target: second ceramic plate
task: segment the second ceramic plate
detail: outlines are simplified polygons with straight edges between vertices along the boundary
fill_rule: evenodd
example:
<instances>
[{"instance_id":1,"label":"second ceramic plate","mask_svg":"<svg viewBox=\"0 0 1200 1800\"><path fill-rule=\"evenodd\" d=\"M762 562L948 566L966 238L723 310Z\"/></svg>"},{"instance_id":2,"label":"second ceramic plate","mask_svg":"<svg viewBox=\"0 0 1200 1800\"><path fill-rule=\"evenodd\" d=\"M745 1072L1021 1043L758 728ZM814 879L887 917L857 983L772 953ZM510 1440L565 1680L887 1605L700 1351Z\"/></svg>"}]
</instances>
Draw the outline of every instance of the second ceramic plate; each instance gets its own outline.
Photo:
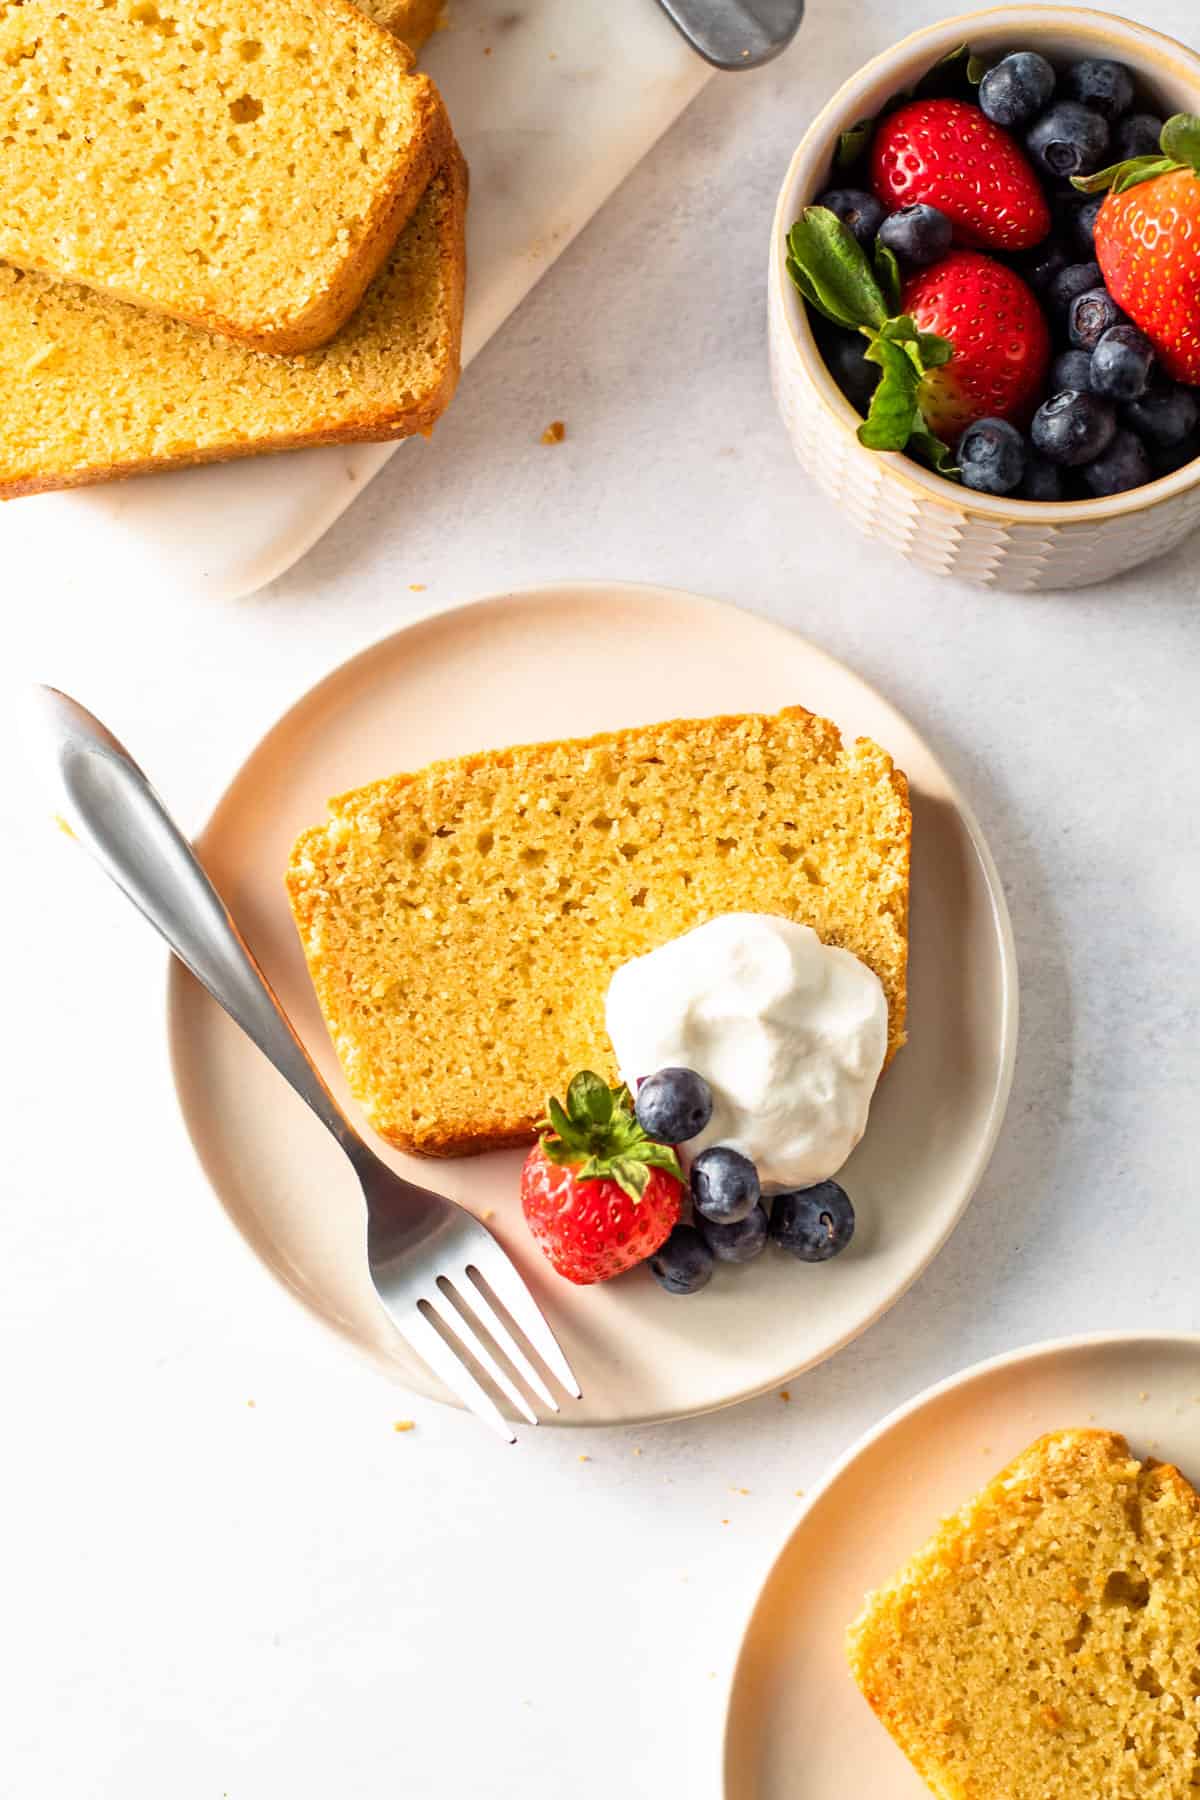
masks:
<instances>
[{"instance_id":1,"label":"second ceramic plate","mask_svg":"<svg viewBox=\"0 0 1200 1800\"><path fill-rule=\"evenodd\" d=\"M641 1270L603 1288L576 1289L554 1276L526 1235L516 1192L520 1155L505 1153L431 1165L382 1149L391 1162L481 1213L523 1268L581 1379L585 1401L561 1415L565 1423L625 1423L700 1413L764 1391L830 1355L893 1304L938 1250L965 1208L995 1142L1011 1082L1016 1030L1016 974L1010 927L998 877L977 825L936 758L903 718L856 676L792 633L734 608L675 591L626 585L577 584L498 596L417 622L337 670L299 701L249 756L198 842L200 853L290 1015L352 1119L356 1116L317 1008L284 895L283 873L295 834L324 817L327 797L390 772L477 749L677 717L804 705L885 746L910 778L914 811L909 1042L878 1090L867 1134L843 1176L860 1214L855 1243L835 1264L806 1268L770 1252L749 1268L724 1268L697 1299L671 1299ZM175 964L170 979L169 1027L179 1093L193 1141L219 1198L251 1249L312 1313L416 1392L447 1397L397 1337L377 1305L363 1265L363 1219L356 1184L334 1143L205 993Z\"/></svg>"},{"instance_id":2,"label":"second ceramic plate","mask_svg":"<svg viewBox=\"0 0 1200 1800\"><path fill-rule=\"evenodd\" d=\"M767 1578L742 1645L727 1718L725 1800L842 1800L868 1794L875 1800L928 1800L929 1790L871 1712L848 1673L844 1638L868 1591L882 1584L926 1541L934 1529L1034 1440L1050 1431L1091 1426L1124 1433L1136 1453L1174 1462L1194 1481L1200 1476L1200 1335L1106 1334L1039 1345L975 1366L925 1392L879 1424L847 1454L814 1495ZM1060 1800L1086 1800L1082 1790Z\"/></svg>"}]
</instances>

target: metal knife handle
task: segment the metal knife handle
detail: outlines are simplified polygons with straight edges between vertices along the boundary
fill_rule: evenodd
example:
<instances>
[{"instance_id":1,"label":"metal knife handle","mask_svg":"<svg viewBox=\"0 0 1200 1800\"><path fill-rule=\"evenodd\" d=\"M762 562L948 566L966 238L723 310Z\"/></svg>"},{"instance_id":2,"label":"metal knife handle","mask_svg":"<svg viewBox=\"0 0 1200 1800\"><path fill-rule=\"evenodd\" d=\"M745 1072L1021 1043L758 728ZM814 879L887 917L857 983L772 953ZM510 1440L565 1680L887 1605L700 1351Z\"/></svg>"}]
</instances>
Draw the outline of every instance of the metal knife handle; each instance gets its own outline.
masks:
<instances>
[{"instance_id":1,"label":"metal knife handle","mask_svg":"<svg viewBox=\"0 0 1200 1800\"><path fill-rule=\"evenodd\" d=\"M50 687L36 689L37 712L53 759L64 820L79 841L166 941L171 949L250 1038L356 1162L372 1155L352 1130L301 1043L214 886L142 771L117 739L80 704Z\"/></svg>"},{"instance_id":2,"label":"metal knife handle","mask_svg":"<svg viewBox=\"0 0 1200 1800\"><path fill-rule=\"evenodd\" d=\"M804 0L658 0L664 12L703 58L720 70L733 71L752 69L769 62L789 45L803 20Z\"/></svg>"}]
</instances>

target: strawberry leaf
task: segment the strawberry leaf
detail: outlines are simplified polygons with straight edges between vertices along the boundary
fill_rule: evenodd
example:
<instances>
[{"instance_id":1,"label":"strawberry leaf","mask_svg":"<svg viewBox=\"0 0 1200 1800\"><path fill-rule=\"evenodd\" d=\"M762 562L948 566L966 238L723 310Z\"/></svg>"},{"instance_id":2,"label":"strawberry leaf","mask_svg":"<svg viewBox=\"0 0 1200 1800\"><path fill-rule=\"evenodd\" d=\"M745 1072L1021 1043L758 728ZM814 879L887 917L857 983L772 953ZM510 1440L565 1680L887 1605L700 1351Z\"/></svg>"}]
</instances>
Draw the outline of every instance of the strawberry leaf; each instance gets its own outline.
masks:
<instances>
[{"instance_id":1,"label":"strawberry leaf","mask_svg":"<svg viewBox=\"0 0 1200 1800\"><path fill-rule=\"evenodd\" d=\"M1160 140L1162 150L1165 156L1200 173L1200 116L1181 113L1169 118L1164 125Z\"/></svg>"},{"instance_id":2,"label":"strawberry leaf","mask_svg":"<svg viewBox=\"0 0 1200 1800\"><path fill-rule=\"evenodd\" d=\"M650 1175L650 1170L644 1161L632 1157L618 1159L611 1164L608 1170L610 1176L628 1197L636 1202L642 1200Z\"/></svg>"},{"instance_id":3,"label":"strawberry leaf","mask_svg":"<svg viewBox=\"0 0 1200 1800\"><path fill-rule=\"evenodd\" d=\"M898 313L901 303L901 278L898 260L894 252L876 238L873 248L873 260L875 273L889 311Z\"/></svg>"},{"instance_id":4,"label":"strawberry leaf","mask_svg":"<svg viewBox=\"0 0 1200 1800\"><path fill-rule=\"evenodd\" d=\"M614 1108L614 1095L606 1083L592 1071L581 1071L572 1079L567 1092L567 1111L572 1122L585 1128L589 1125L604 1127L612 1120Z\"/></svg>"},{"instance_id":5,"label":"strawberry leaf","mask_svg":"<svg viewBox=\"0 0 1200 1800\"><path fill-rule=\"evenodd\" d=\"M970 81L971 51L965 43L949 51L920 78L911 92L911 97L921 99L953 96L961 91L964 80Z\"/></svg>"},{"instance_id":6,"label":"strawberry leaf","mask_svg":"<svg viewBox=\"0 0 1200 1800\"><path fill-rule=\"evenodd\" d=\"M1115 164L1087 176L1072 178L1072 186L1082 193L1093 194L1109 191L1120 194L1139 184L1176 171L1182 165L1167 157L1145 156Z\"/></svg>"},{"instance_id":7,"label":"strawberry leaf","mask_svg":"<svg viewBox=\"0 0 1200 1800\"><path fill-rule=\"evenodd\" d=\"M875 128L875 120L870 118L858 122L840 135L834 157L834 167L841 171L851 168L864 156L870 144Z\"/></svg>"},{"instance_id":8,"label":"strawberry leaf","mask_svg":"<svg viewBox=\"0 0 1200 1800\"><path fill-rule=\"evenodd\" d=\"M683 1174L674 1149L649 1138L638 1121L631 1094L625 1085L610 1087L592 1071L580 1071L568 1085L566 1110L553 1096L547 1102L547 1117L539 1123L541 1148L546 1158L557 1166L569 1168L577 1181L609 1179L615 1181L632 1201L641 1200L652 1170L660 1169L682 1184Z\"/></svg>"},{"instance_id":9,"label":"strawberry leaf","mask_svg":"<svg viewBox=\"0 0 1200 1800\"><path fill-rule=\"evenodd\" d=\"M958 480L961 472L956 463L952 449L926 428L912 431L907 446L910 451L938 473L949 479Z\"/></svg>"},{"instance_id":10,"label":"strawberry leaf","mask_svg":"<svg viewBox=\"0 0 1200 1800\"><path fill-rule=\"evenodd\" d=\"M918 332L915 341L918 356L924 370L940 367L952 360L954 353L953 345L950 341L935 334Z\"/></svg>"},{"instance_id":11,"label":"strawberry leaf","mask_svg":"<svg viewBox=\"0 0 1200 1800\"><path fill-rule=\"evenodd\" d=\"M848 227L828 208L807 206L792 227L788 237L789 254L804 275L823 312L848 328L861 327L880 328L888 318L888 307L866 255Z\"/></svg>"},{"instance_id":12,"label":"strawberry leaf","mask_svg":"<svg viewBox=\"0 0 1200 1800\"><path fill-rule=\"evenodd\" d=\"M866 447L877 450L903 450L913 431L921 427L917 399L921 373L903 345L878 335L865 353L867 360L876 362L884 373L874 393L867 418L858 430L859 441Z\"/></svg>"},{"instance_id":13,"label":"strawberry leaf","mask_svg":"<svg viewBox=\"0 0 1200 1800\"><path fill-rule=\"evenodd\" d=\"M557 1136L565 1140L569 1139L573 1134L573 1128L571 1122L556 1098L552 1097L548 1100L547 1109L549 1126Z\"/></svg>"},{"instance_id":14,"label":"strawberry leaf","mask_svg":"<svg viewBox=\"0 0 1200 1800\"><path fill-rule=\"evenodd\" d=\"M853 322L839 315L821 301L816 289L803 269L789 252L786 264L788 274L794 284L808 304L837 326L847 329L855 329Z\"/></svg>"}]
</instances>

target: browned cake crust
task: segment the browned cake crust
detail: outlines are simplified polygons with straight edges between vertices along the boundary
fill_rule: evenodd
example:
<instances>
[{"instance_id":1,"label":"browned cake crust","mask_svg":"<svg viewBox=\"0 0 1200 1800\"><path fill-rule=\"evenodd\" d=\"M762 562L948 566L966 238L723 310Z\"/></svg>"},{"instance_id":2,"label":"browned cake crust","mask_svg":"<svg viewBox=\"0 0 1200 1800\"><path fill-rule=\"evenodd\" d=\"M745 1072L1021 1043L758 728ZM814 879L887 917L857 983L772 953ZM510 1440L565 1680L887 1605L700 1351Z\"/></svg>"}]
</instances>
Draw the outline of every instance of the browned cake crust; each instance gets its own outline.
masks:
<instances>
[{"instance_id":1,"label":"browned cake crust","mask_svg":"<svg viewBox=\"0 0 1200 1800\"><path fill-rule=\"evenodd\" d=\"M379 24L399 38L414 52L419 50L438 27L444 9L442 0L359 0L362 9Z\"/></svg>"},{"instance_id":2,"label":"browned cake crust","mask_svg":"<svg viewBox=\"0 0 1200 1800\"><path fill-rule=\"evenodd\" d=\"M780 713L685 721L468 756L376 783L331 802L331 819L298 838L286 876L291 903L323 1014L353 1091L377 1130L395 1146L434 1155L458 1155L527 1142L548 1096L582 1066L616 1078L603 1012L608 983L617 966L722 912L775 912L813 926L825 941L851 949L876 971L888 996L890 1057L904 1040L910 816L905 779L882 750L864 739L845 747L836 727L798 707Z\"/></svg>"},{"instance_id":3,"label":"browned cake crust","mask_svg":"<svg viewBox=\"0 0 1200 1800\"><path fill-rule=\"evenodd\" d=\"M866 1699L935 1794L946 1800L1191 1800L1200 1789L1200 1497L1175 1467L1134 1458L1124 1437L1104 1430L1066 1430L1039 1439L948 1521L887 1586L871 1597L849 1636L850 1667Z\"/></svg>"}]
</instances>

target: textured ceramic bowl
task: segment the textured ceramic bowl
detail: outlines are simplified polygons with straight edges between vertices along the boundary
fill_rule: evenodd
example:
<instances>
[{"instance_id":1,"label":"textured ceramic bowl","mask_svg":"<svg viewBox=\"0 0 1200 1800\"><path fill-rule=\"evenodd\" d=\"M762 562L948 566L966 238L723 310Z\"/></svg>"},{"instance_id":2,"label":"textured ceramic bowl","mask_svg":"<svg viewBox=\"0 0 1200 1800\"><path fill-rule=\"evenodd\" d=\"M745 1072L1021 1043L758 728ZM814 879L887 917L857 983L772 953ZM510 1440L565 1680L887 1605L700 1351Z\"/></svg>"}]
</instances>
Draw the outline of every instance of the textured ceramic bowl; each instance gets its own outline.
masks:
<instances>
[{"instance_id":1,"label":"textured ceramic bowl","mask_svg":"<svg viewBox=\"0 0 1200 1800\"><path fill-rule=\"evenodd\" d=\"M931 65L963 42L982 55L1032 47L1057 60L1090 55L1109 55L1129 64L1162 112L1200 112L1200 56L1166 37L1110 14L1066 6L1012 5L961 15L915 33L852 76L814 120L795 153L780 194L773 227L769 275L769 348L775 397L798 458L814 481L867 537L890 544L922 569L1016 592L1081 587L1122 573L1174 547L1200 524L1200 460L1133 492L1105 499L1051 504L980 495L946 481L903 455L867 451L856 440L859 417L840 392L817 350L802 301L787 276L784 262L786 234L800 211L830 184L832 151L841 131L876 112L890 96L911 86Z\"/></svg>"}]
</instances>

